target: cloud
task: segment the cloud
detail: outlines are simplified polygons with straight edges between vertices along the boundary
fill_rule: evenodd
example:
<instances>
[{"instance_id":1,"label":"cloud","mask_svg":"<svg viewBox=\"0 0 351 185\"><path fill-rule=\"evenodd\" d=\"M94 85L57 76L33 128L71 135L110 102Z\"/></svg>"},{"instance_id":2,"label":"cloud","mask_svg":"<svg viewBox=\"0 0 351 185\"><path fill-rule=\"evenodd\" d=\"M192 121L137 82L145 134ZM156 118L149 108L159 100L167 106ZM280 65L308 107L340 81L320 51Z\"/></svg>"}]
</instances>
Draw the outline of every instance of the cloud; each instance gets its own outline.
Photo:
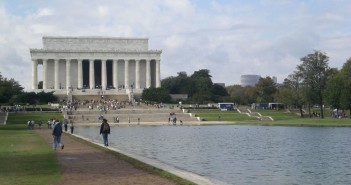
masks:
<instances>
[{"instance_id":1,"label":"cloud","mask_svg":"<svg viewBox=\"0 0 351 185\"><path fill-rule=\"evenodd\" d=\"M50 16L54 15L54 10L49 8L42 8L41 10L40 8L36 14L36 18L47 17L45 16Z\"/></svg>"},{"instance_id":2,"label":"cloud","mask_svg":"<svg viewBox=\"0 0 351 185\"><path fill-rule=\"evenodd\" d=\"M225 1L213 0L209 1L171 0L150 0L146 1L128 0L115 1L111 0L91 1L79 0L71 1L67 0L35 1L28 3L24 0L18 0L15 5L10 1L0 4L0 66L1 72L5 77L14 78L29 91L31 87L31 62L29 54L29 48L42 48L42 37L47 35L60 36L101 36L124 37L148 37L150 49L162 49L161 62L161 77L175 76L180 71L185 71L190 74L199 69L210 69L214 82L223 82L227 85L238 84L240 80L240 75L247 74L272 75L278 77L278 82L282 82L287 75L295 70L296 65L300 63L300 58L316 49L324 51L330 56L330 65L339 68L350 57L351 41L350 29L351 21L346 18L351 16L351 2L342 0L330 2L325 0L312 3L287 0L277 2L272 0L250 1Z\"/></svg>"}]
</instances>

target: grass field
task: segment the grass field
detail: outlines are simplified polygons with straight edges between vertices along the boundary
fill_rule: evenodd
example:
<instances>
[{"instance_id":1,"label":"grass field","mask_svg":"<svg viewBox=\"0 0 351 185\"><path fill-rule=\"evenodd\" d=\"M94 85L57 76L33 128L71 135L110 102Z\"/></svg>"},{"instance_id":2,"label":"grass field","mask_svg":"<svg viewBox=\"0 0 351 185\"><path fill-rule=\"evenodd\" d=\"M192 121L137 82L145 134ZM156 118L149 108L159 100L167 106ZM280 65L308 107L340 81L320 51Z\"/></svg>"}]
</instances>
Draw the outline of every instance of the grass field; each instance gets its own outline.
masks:
<instances>
[{"instance_id":1,"label":"grass field","mask_svg":"<svg viewBox=\"0 0 351 185\"><path fill-rule=\"evenodd\" d=\"M284 126L351 126L351 118L337 119L326 116L324 119L318 118L310 118L308 117L302 118L298 115L294 113L289 113L284 110L251 110L254 112L259 112L263 116L271 116L275 121L261 121L256 118L250 117L245 114L241 114L236 111L231 111L209 110L191 110L191 113L195 113L197 117L198 116L202 118L206 121L222 121L233 122L233 124L254 125L261 125ZM220 115L220 120L218 119Z\"/></svg>"},{"instance_id":2,"label":"grass field","mask_svg":"<svg viewBox=\"0 0 351 185\"><path fill-rule=\"evenodd\" d=\"M55 154L50 146L38 135L32 130L27 130L27 120L34 120L37 124L40 119L45 123L48 118L62 118L62 114L58 113L41 113L21 113L19 114L11 113L7 121L7 125L0 125L0 185L45 185L56 184L60 179L60 168L55 159Z\"/></svg>"},{"instance_id":3,"label":"grass field","mask_svg":"<svg viewBox=\"0 0 351 185\"><path fill-rule=\"evenodd\" d=\"M61 170L55 158L55 154L51 147L39 136L32 130L27 129L27 120L34 120L36 124L37 122L42 121L46 127L46 121L52 118L63 119L62 114L60 113L52 113L29 112L25 113L11 113L8 118L7 125L0 125L0 185L47 185L56 184L60 181L61 175ZM193 185L194 183L167 172L131 158L117 152L111 151L105 148L80 139L70 135L68 136L80 142L83 142L96 148L110 153L125 161L129 162L136 167L157 175L167 178L180 185Z\"/></svg>"}]
</instances>

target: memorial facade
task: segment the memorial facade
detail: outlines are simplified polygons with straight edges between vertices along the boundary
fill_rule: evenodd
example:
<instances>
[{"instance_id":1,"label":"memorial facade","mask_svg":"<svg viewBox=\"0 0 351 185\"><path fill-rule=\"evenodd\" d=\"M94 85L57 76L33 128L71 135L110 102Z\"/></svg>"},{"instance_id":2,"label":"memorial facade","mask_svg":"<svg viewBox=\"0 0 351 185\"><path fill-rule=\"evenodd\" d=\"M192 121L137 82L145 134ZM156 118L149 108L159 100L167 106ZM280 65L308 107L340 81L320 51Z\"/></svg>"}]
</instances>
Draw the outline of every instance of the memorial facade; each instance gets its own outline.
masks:
<instances>
[{"instance_id":1,"label":"memorial facade","mask_svg":"<svg viewBox=\"0 0 351 185\"><path fill-rule=\"evenodd\" d=\"M131 89L137 92L141 92L144 88L155 87L160 87L160 64L161 50L148 50L148 38L126 38L104 37L43 37L43 49L30 49L32 64L32 90L38 90L38 66L42 65L42 90L46 91L65 92L79 90L93 91L98 90L113 92L126 92Z\"/></svg>"}]
</instances>

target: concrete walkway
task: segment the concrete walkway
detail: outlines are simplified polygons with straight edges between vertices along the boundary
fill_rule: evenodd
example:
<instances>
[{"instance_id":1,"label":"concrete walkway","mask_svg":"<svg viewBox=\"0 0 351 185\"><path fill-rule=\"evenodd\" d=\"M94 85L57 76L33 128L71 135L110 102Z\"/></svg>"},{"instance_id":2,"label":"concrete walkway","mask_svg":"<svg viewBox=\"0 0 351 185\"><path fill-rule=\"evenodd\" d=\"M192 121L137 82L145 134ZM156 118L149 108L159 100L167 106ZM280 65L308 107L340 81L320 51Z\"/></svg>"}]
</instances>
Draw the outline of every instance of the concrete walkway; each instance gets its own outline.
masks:
<instances>
[{"instance_id":1,"label":"concrete walkway","mask_svg":"<svg viewBox=\"0 0 351 185\"><path fill-rule=\"evenodd\" d=\"M111 185L115 184L122 185L131 185L129 184L138 185L169 185L176 184L169 180L136 168L130 164L110 154L73 139L64 134L63 133L62 140L65 145L64 149L62 150L58 148L56 152L58 163L63 167L62 176L62 181L58 184L67 185ZM37 133L44 138L48 145L52 146L52 140L51 129L36 129Z\"/></svg>"}]
</instances>

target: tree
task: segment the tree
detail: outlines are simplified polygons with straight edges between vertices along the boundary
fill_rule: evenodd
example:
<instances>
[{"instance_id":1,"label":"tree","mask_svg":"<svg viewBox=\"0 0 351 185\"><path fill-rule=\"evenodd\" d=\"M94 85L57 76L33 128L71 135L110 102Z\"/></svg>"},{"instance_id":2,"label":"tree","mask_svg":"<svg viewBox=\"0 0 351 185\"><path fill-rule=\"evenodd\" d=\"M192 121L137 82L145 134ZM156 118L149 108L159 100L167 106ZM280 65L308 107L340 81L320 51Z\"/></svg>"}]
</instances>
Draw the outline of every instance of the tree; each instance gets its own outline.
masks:
<instances>
[{"instance_id":1,"label":"tree","mask_svg":"<svg viewBox=\"0 0 351 185\"><path fill-rule=\"evenodd\" d=\"M297 68L298 72L302 74L303 79L303 83L306 85L307 95L308 100L312 103L316 103L319 105L321 113L321 118L324 118L323 108L324 104L323 92L326 86L326 84L328 77L330 73L330 69L328 65L329 57L324 53L320 51L316 51L312 54L308 54L308 55L302 58L301 57L302 64L297 66Z\"/></svg>"},{"instance_id":2,"label":"tree","mask_svg":"<svg viewBox=\"0 0 351 185\"><path fill-rule=\"evenodd\" d=\"M24 92L22 93L17 95L12 98L9 103L12 104L28 104L33 105L38 103L38 99L37 95L33 92Z\"/></svg>"},{"instance_id":3,"label":"tree","mask_svg":"<svg viewBox=\"0 0 351 185\"><path fill-rule=\"evenodd\" d=\"M303 117L303 112L302 108L305 103L304 88L302 76L302 74L296 71L294 73L289 75L284 81L283 86L280 90L279 88L278 98L281 102L287 105L292 105L298 108L300 113L300 116Z\"/></svg>"},{"instance_id":4,"label":"tree","mask_svg":"<svg viewBox=\"0 0 351 185\"><path fill-rule=\"evenodd\" d=\"M226 89L218 85L212 83L210 71L206 69L202 69L194 72L190 77L184 72L178 72L178 76L176 77L171 76L163 79L161 83L163 88L167 90L171 94L187 94L189 98L188 97L188 102L197 103L218 102L223 100L223 97L228 96Z\"/></svg>"},{"instance_id":5,"label":"tree","mask_svg":"<svg viewBox=\"0 0 351 185\"><path fill-rule=\"evenodd\" d=\"M337 69L333 69L332 72L333 70L331 77L327 80L326 87L325 92L324 90L324 95L326 102L334 108L336 109L340 109L341 107L341 94L342 90L344 87L344 81L341 75Z\"/></svg>"},{"instance_id":6,"label":"tree","mask_svg":"<svg viewBox=\"0 0 351 185\"><path fill-rule=\"evenodd\" d=\"M265 77L267 78L261 78L256 85L256 89L258 94L258 98L260 100L256 102L274 102L274 96L277 91L277 88L275 83L274 82L270 77Z\"/></svg>"},{"instance_id":7,"label":"tree","mask_svg":"<svg viewBox=\"0 0 351 185\"><path fill-rule=\"evenodd\" d=\"M189 77L187 76L186 72L178 72L178 76L176 77L170 76L172 77L168 77L162 80L161 84L163 88L168 90L170 94L187 94L190 96L192 96L194 92L195 87L194 86L193 80Z\"/></svg>"},{"instance_id":8,"label":"tree","mask_svg":"<svg viewBox=\"0 0 351 185\"><path fill-rule=\"evenodd\" d=\"M350 110L350 117L351 115L351 58L347 60L340 71L340 75L343 81L343 87L340 93L340 104L341 108L346 110Z\"/></svg>"},{"instance_id":9,"label":"tree","mask_svg":"<svg viewBox=\"0 0 351 185\"><path fill-rule=\"evenodd\" d=\"M8 79L3 77L0 72L0 103L8 103L10 99L14 96L19 94L23 92L23 88L20 86L18 82L13 79L8 80Z\"/></svg>"},{"instance_id":10,"label":"tree","mask_svg":"<svg viewBox=\"0 0 351 185\"><path fill-rule=\"evenodd\" d=\"M244 105L250 104L256 102L257 96L257 94L256 87L249 86L243 87L239 85L234 85L226 87L226 89L233 102L235 102L239 104L246 104Z\"/></svg>"},{"instance_id":11,"label":"tree","mask_svg":"<svg viewBox=\"0 0 351 185\"><path fill-rule=\"evenodd\" d=\"M202 69L198 71L195 71L191 77L190 77L194 84L195 88L193 95L192 93L191 99L193 102L200 103L206 103L212 100L213 95L211 91L212 89L213 84L211 79L211 75L209 75L209 70L206 69Z\"/></svg>"},{"instance_id":12,"label":"tree","mask_svg":"<svg viewBox=\"0 0 351 185\"><path fill-rule=\"evenodd\" d=\"M160 103L162 102L167 103L171 101L171 98L167 90L163 88L157 88L151 87L147 89L145 89L143 90L142 95L142 99L146 101L150 101Z\"/></svg>"},{"instance_id":13,"label":"tree","mask_svg":"<svg viewBox=\"0 0 351 185\"><path fill-rule=\"evenodd\" d=\"M50 92L46 92L42 91L38 93L37 94L37 101L38 103L47 104L49 102L57 102L58 100L58 99L54 94L53 95L54 91Z\"/></svg>"}]
</instances>

